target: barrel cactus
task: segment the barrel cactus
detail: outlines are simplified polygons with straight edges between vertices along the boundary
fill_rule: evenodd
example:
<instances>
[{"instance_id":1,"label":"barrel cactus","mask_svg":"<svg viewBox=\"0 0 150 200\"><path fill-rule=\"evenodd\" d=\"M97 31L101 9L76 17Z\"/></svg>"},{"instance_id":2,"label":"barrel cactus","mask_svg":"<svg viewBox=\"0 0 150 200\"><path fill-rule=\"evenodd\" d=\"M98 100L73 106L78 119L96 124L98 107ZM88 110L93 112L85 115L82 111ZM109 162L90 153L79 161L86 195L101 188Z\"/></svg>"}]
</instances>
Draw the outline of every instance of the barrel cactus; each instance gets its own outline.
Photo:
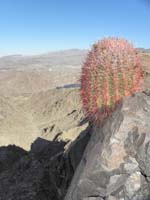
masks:
<instances>
[{"instance_id":1,"label":"barrel cactus","mask_svg":"<svg viewBox=\"0 0 150 200\"><path fill-rule=\"evenodd\" d=\"M113 38L106 38L100 41L99 41L92 46L92 48L88 54L86 59L83 65L81 75L81 90L80 90L83 107L89 120L95 122L99 125L102 125L105 118L106 118L113 112L120 101L123 97L131 95L135 92L140 90L142 79L142 71L141 67L140 60L137 53L135 48L125 39Z\"/></svg>"}]
</instances>

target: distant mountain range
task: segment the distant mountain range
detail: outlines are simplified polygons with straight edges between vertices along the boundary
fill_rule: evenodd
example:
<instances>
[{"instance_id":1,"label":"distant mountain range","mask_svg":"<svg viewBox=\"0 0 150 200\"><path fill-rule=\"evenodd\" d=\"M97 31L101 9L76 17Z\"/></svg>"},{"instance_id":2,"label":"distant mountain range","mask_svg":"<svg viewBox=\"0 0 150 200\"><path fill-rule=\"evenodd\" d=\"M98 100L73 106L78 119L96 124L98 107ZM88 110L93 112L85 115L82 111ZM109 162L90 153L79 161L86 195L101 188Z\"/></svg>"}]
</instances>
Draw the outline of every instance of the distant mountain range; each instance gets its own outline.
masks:
<instances>
[{"instance_id":1,"label":"distant mountain range","mask_svg":"<svg viewBox=\"0 0 150 200\"><path fill-rule=\"evenodd\" d=\"M150 53L150 49L141 48L137 48L138 51L145 53Z\"/></svg>"},{"instance_id":2,"label":"distant mountain range","mask_svg":"<svg viewBox=\"0 0 150 200\"><path fill-rule=\"evenodd\" d=\"M10 69L21 70L28 70L37 69L35 70L42 69L48 69L51 71L52 69L67 68L80 68L88 52L88 50L86 49L68 49L70 50L65 50L53 52L46 53L44 54L27 56L21 55L11 55L0 57L0 70L6 70ZM138 48L136 49L139 51L145 53L150 53L150 49Z\"/></svg>"},{"instance_id":3,"label":"distant mountain range","mask_svg":"<svg viewBox=\"0 0 150 200\"><path fill-rule=\"evenodd\" d=\"M88 51L89 50L72 49L67 50L54 52L50 52L45 54L29 56L17 55L13 55L0 57L0 69L2 70L13 69L20 70L39 69L46 69L57 68L62 67L60 68L67 67L72 68L76 67L80 67Z\"/></svg>"}]
</instances>

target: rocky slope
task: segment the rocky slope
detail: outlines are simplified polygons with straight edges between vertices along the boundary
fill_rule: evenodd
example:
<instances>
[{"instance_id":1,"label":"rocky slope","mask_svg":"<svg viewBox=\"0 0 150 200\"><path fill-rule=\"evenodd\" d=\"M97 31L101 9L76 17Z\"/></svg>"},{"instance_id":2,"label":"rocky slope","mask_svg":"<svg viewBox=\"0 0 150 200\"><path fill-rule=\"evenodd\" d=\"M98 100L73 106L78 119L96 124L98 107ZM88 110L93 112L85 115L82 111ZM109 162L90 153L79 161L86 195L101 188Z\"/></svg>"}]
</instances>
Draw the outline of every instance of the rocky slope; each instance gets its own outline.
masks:
<instances>
[{"instance_id":1,"label":"rocky slope","mask_svg":"<svg viewBox=\"0 0 150 200\"><path fill-rule=\"evenodd\" d=\"M60 139L67 140L75 139L79 134L83 130L87 127L87 123L79 123L83 121L83 113L81 108L80 97L79 99L78 89L69 88L71 89L60 89L50 90L27 96L11 97L6 97L0 96L0 103L1 104L0 111L0 146L4 145L13 144L17 145L29 151L31 143L38 137L41 137L48 140L52 140L57 137Z\"/></svg>"},{"instance_id":2,"label":"rocky slope","mask_svg":"<svg viewBox=\"0 0 150 200\"><path fill-rule=\"evenodd\" d=\"M62 68L58 68L60 69L55 69L52 71L45 70L17 71L11 70L1 71L0 69L0 95L7 97L19 96L22 95L22 96L26 95L34 94L42 91L46 91L51 89L55 89L57 87L61 87L67 84L71 84L79 82L78 81L78 80L80 69L76 68L68 68L64 69Z\"/></svg>"},{"instance_id":3,"label":"rocky slope","mask_svg":"<svg viewBox=\"0 0 150 200\"><path fill-rule=\"evenodd\" d=\"M150 182L149 178L150 174L150 150L149 146L150 142L150 126L149 122L150 118L150 93L148 92L138 93L131 97L125 98L120 104L115 112L105 122L102 128L90 125L75 138L71 141L64 141L58 137L53 138L51 141L41 138L36 139L28 152L16 146L0 147L0 200L24 200L28 199L33 200L105 200L150 200Z\"/></svg>"},{"instance_id":4,"label":"rocky slope","mask_svg":"<svg viewBox=\"0 0 150 200\"><path fill-rule=\"evenodd\" d=\"M70 187L67 193L65 200L136 200L149 200L150 198L150 144L150 97L148 92L146 93L139 93L123 100L118 108L108 120L104 124L103 128L93 127L90 140L85 151L79 166L76 171Z\"/></svg>"}]
</instances>

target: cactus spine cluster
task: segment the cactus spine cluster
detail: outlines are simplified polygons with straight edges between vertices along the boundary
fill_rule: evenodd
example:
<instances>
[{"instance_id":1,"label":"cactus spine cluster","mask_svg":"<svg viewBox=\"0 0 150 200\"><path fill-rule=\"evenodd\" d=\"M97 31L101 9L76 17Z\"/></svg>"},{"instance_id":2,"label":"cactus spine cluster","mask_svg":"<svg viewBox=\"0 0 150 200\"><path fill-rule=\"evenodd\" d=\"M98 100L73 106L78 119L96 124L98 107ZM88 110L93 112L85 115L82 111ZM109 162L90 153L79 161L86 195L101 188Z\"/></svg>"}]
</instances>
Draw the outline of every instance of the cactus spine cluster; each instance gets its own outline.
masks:
<instances>
[{"instance_id":1,"label":"cactus spine cluster","mask_svg":"<svg viewBox=\"0 0 150 200\"><path fill-rule=\"evenodd\" d=\"M140 89L142 78L142 71L140 61L137 53L135 48L125 39L113 38L106 38L94 44L85 61L82 68L81 77L81 90L80 92L84 110L86 111L86 114L90 120L95 122L100 125L102 125L105 118L107 118L114 110L118 104L122 97L131 95Z\"/></svg>"}]
</instances>

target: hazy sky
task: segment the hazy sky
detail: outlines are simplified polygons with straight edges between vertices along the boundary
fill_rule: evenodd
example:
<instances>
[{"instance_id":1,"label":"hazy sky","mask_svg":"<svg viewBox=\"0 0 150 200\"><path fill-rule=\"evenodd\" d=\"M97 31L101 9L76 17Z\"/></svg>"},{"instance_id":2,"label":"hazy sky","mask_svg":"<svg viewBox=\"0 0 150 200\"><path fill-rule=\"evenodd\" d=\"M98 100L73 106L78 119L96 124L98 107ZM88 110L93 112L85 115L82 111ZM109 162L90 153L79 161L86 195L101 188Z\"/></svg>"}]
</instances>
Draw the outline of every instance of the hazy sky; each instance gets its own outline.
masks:
<instances>
[{"instance_id":1,"label":"hazy sky","mask_svg":"<svg viewBox=\"0 0 150 200\"><path fill-rule=\"evenodd\" d=\"M22 54L34 54L49 51L72 48L89 48L93 42L104 37L113 36L123 37L129 40L135 44L135 46L140 47L150 48L150 0L0 0L0 55L21 53Z\"/></svg>"}]
</instances>

